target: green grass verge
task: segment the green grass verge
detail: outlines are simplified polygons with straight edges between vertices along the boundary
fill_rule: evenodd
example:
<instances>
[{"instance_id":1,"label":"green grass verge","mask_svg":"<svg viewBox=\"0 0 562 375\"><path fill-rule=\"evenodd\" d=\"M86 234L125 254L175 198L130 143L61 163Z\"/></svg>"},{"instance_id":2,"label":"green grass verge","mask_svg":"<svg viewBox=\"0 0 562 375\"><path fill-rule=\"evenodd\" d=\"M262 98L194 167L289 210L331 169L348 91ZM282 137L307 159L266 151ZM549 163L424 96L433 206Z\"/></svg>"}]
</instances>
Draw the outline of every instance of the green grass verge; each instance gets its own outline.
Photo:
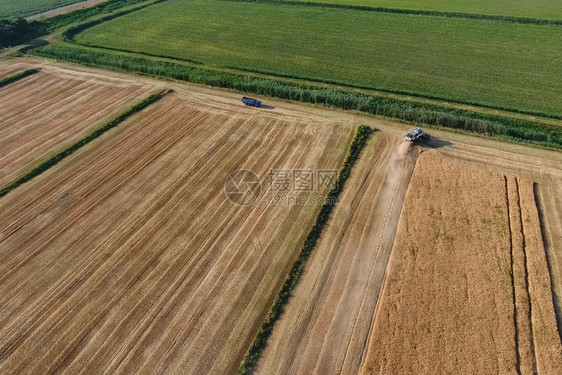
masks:
<instances>
[{"instance_id":1,"label":"green grass verge","mask_svg":"<svg viewBox=\"0 0 562 375\"><path fill-rule=\"evenodd\" d=\"M513 16L493 14L470 13L419 9L397 8L393 8L368 5L361 5L336 1L332 2L329 1L323 2L292 0L221 0L224 1L238 2L259 3L267 3L291 5L310 6L345 9L349 9L378 12L389 13L432 16L454 18L462 18L500 21L526 24L549 25L562 25L562 19L536 18L525 16Z\"/></svg>"},{"instance_id":2,"label":"green grass verge","mask_svg":"<svg viewBox=\"0 0 562 375\"><path fill-rule=\"evenodd\" d=\"M0 88L11 83L19 80L23 78L39 72L39 70L37 69L29 69L13 75L0 80Z\"/></svg>"},{"instance_id":3,"label":"green grass verge","mask_svg":"<svg viewBox=\"0 0 562 375\"><path fill-rule=\"evenodd\" d=\"M65 158L111 129L115 127L135 113L140 111L164 96L170 90L164 90L151 95L128 109L109 122L60 152L41 163L8 186L0 190L0 197L2 197L22 184L41 174L42 173L58 163Z\"/></svg>"},{"instance_id":4,"label":"green grass verge","mask_svg":"<svg viewBox=\"0 0 562 375\"><path fill-rule=\"evenodd\" d=\"M297 259L294 263L274 303L271 307L268 315L259 330L254 340L240 365L238 374L247 374L251 373L257 362L262 351L265 347L268 339L272 332L275 323L281 315L284 307L289 300L291 292L297 284L300 277L304 269L306 262L320 237L323 229L326 224L333 209L334 205L326 202L321 208L319 213L313 226L304 242L303 247ZM337 199L343 188L349 176L354 165L373 130L367 126L359 125L356 129L354 137L344 164L339 174L336 187L329 192L326 201L331 202Z\"/></svg>"},{"instance_id":5,"label":"green grass verge","mask_svg":"<svg viewBox=\"0 0 562 375\"><path fill-rule=\"evenodd\" d=\"M246 93L281 98L349 110L355 110L375 115L380 115L408 122L462 130L507 140L533 144L553 148L562 149L562 127L494 115L442 107L434 105L333 89L322 88L270 79L210 70L198 67L185 66L180 64L75 47L68 47L52 45L31 50L35 55L83 64L89 66L136 73L161 78L181 80L206 85L231 89Z\"/></svg>"},{"instance_id":6,"label":"green grass verge","mask_svg":"<svg viewBox=\"0 0 562 375\"><path fill-rule=\"evenodd\" d=\"M548 18L562 19L562 7L559 0L535 0L531 1L527 0L312 0L325 3L374 7L378 7L447 12L479 14L512 16L517 17ZM309 0L296 0L306 2Z\"/></svg>"},{"instance_id":7,"label":"green grass verge","mask_svg":"<svg viewBox=\"0 0 562 375\"><path fill-rule=\"evenodd\" d=\"M495 21L402 14L275 3L250 3L210 0L189 0L180 2L168 1L91 27L75 36L76 43L200 62L208 66L237 69L359 88L371 89L494 108L562 119L562 104L558 93L562 91L562 67L559 56L562 52L562 26L525 24Z\"/></svg>"},{"instance_id":8,"label":"green grass verge","mask_svg":"<svg viewBox=\"0 0 562 375\"><path fill-rule=\"evenodd\" d=\"M2 0L0 3L0 18L15 17L25 17L37 14L46 11L58 8L64 6L83 1L84 0Z\"/></svg>"}]
</instances>

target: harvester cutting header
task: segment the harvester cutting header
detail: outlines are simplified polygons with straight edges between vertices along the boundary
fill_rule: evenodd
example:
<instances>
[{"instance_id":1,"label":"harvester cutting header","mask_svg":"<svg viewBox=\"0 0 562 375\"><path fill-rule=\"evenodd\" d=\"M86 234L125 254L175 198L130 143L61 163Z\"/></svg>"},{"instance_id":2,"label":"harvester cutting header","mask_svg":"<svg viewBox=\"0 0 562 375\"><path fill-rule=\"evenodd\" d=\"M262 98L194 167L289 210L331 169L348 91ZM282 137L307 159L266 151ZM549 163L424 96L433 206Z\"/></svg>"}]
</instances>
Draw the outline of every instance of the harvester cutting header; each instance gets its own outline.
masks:
<instances>
[{"instance_id":1,"label":"harvester cutting header","mask_svg":"<svg viewBox=\"0 0 562 375\"><path fill-rule=\"evenodd\" d=\"M420 141L425 139L425 140L430 138L430 135L423 132L421 128L415 128L405 135L405 141L409 141L411 143L419 142Z\"/></svg>"}]
</instances>

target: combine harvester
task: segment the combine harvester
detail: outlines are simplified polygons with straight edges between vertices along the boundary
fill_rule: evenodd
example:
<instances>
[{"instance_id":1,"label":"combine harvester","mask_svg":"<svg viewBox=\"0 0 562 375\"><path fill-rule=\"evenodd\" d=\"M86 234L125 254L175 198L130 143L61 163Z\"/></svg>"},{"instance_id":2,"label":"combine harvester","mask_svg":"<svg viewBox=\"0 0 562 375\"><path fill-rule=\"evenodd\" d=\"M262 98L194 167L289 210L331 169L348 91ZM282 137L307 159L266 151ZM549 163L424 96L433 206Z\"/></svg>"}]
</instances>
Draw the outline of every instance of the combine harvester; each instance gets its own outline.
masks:
<instances>
[{"instance_id":1,"label":"combine harvester","mask_svg":"<svg viewBox=\"0 0 562 375\"><path fill-rule=\"evenodd\" d=\"M241 100L246 106L250 106L259 107L261 106L261 101L259 101L259 100L247 97L243 97Z\"/></svg>"},{"instance_id":2,"label":"combine harvester","mask_svg":"<svg viewBox=\"0 0 562 375\"><path fill-rule=\"evenodd\" d=\"M411 131L405 135L405 141L408 141L413 144L414 143L429 139L430 135L423 132L421 128L416 128Z\"/></svg>"}]
</instances>

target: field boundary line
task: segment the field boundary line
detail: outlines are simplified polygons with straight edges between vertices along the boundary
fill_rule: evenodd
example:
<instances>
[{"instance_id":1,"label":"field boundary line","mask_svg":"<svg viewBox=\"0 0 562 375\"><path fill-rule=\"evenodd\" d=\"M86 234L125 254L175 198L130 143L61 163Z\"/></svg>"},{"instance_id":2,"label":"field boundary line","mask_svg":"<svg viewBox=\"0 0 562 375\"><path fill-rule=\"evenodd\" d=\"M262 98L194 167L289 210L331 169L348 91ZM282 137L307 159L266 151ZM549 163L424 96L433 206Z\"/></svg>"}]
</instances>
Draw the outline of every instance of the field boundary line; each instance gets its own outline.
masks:
<instances>
[{"instance_id":1,"label":"field boundary line","mask_svg":"<svg viewBox=\"0 0 562 375\"><path fill-rule=\"evenodd\" d=\"M281 288L275 301L271 307L267 316L262 324L239 367L238 374L248 374L252 373L266 344L272 332L276 322L281 316L284 308L291 296L291 292L297 284L304 269L305 265L321 234L323 229L329 220L331 212L337 204L337 199L344 187L345 183L349 176L354 165L371 134L374 130L368 126L362 125L357 125L354 136L348 151L346 159L341 169L335 186L328 194L326 201L322 206L310 231L305 240L301 251L297 259L294 263ZM336 203L332 205L332 199L329 198L335 198Z\"/></svg>"},{"instance_id":2,"label":"field boundary line","mask_svg":"<svg viewBox=\"0 0 562 375\"><path fill-rule=\"evenodd\" d=\"M520 191L518 178L515 178L515 183L517 194L517 203L519 210L519 218L521 231L522 241L522 245L524 265L524 280L525 290L528 300L528 314L527 318L529 322L530 333L530 337L529 339L532 353L534 358L532 362L533 368L533 373L538 374L537 364L536 361L537 355L536 355L534 331L532 317L532 312L533 308L529 285L529 281L528 260L527 255L526 240L523 221L522 216L523 216L521 202L521 191Z\"/></svg>"},{"instance_id":3,"label":"field boundary line","mask_svg":"<svg viewBox=\"0 0 562 375\"><path fill-rule=\"evenodd\" d=\"M535 204L537 211L538 217L545 254L547 264L547 268L549 273L551 286L552 302L554 307L558 331L561 342L562 342L562 316L560 313L556 299L554 284L555 282L552 276L553 275L551 255L550 257L548 252L552 251L552 243L547 233L547 225L545 217L545 209L543 203L542 197L539 191L539 186L537 182L533 182L533 192Z\"/></svg>"},{"instance_id":4,"label":"field boundary line","mask_svg":"<svg viewBox=\"0 0 562 375\"><path fill-rule=\"evenodd\" d=\"M172 90L166 89L153 94L130 107L112 120L79 140L75 143L46 160L40 163L31 170L6 187L0 190L0 198L4 196L19 186L44 172L87 144L99 137L106 132L115 127L137 112L142 110L160 99Z\"/></svg>"},{"instance_id":5,"label":"field boundary line","mask_svg":"<svg viewBox=\"0 0 562 375\"><path fill-rule=\"evenodd\" d=\"M549 268L546 250L542 235L539 231L542 229L535 197L534 181L524 180L519 186L522 192L521 197L521 203L525 209L521 211L523 227L522 231L525 235L528 251L528 259L530 298L532 308L533 330L537 373L562 374L562 342L559 334L555 307L553 298L552 281Z\"/></svg>"},{"instance_id":6,"label":"field boundary line","mask_svg":"<svg viewBox=\"0 0 562 375\"><path fill-rule=\"evenodd\" d=\"M516 360L516 370L518 375L522 375L521 372L521 367L520 348L518 326L516 299L515 284L514 266L513 243L513 237L511 225L510 208L509 193L508 181L507 176L504 175L505 193L505 201L507 209L507 220L509 237L510 259L510 268L512 293L513 313L514 333L514 337Z\"/></svg>"},{"instance_id":7,"label":"field boundary line","mask_svg":"<svg viewBox=\"0 0 562 375\"><path fill-rule=\"evenodd\" d=\"M9 84L17 81L24 78L39 72L39 69L28 69L24 71L15 74L7 77L1 80L0 81L0 88L1 88Z\"/></svg>"},{"instance_id":8,"label":"field boundary line","mask_svg":"<svg viewBox=\"0 0 562 375\"><path fill-rule=\"evenodd\" d=\"M496 21L523 24L548 25L562 25L562 20L502 15L492 15L477 13L455 12L428 10L405 9L385 7L377 7L362 5L358 5L331 3L287 0L220 0L232 2L257 3L311 7L318 7L342 9L361 11L366 11L384 13L405 14L409 15L430 16L449 18L456 18L491 21Z\"/></svg>"}]
</instances>

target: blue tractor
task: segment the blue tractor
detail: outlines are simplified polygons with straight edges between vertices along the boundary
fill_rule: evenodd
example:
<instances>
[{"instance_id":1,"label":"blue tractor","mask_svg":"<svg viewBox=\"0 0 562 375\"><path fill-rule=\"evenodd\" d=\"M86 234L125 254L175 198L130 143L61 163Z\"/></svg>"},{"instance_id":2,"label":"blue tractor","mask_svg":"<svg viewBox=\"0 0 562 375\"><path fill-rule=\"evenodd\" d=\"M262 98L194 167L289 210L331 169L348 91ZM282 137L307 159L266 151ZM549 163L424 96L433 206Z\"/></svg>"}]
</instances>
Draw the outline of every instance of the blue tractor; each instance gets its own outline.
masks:
<instances>
[{"instance_id":1,"label":"blue tractor","mask_svg":"<svg viewBox=\"0 0 562 375\"><path fill-rule=\"evenodd\" d=\"M250 106L259 107L261 106L261 101L259 101L259 100L247 97L243 97L241 100L246 106Z\"/></svg>"}]
</instances>

